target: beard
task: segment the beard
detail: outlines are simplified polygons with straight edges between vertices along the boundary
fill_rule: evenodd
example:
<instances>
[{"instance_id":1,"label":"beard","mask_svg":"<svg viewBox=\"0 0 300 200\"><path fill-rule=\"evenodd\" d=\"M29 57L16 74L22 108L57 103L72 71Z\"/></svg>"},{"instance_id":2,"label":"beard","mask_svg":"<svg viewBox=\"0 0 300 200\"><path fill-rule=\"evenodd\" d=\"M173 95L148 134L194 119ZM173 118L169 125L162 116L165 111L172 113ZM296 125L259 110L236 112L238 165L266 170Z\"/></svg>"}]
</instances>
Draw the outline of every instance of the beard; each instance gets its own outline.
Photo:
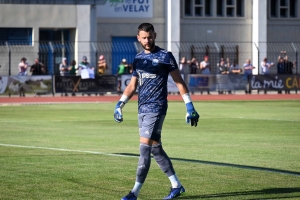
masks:
<instances>
[{"instance_id":1,"label":"beard","mask_svg":"<svg viewBox=\"0 0 300 200\"><path fill-rule=\"evenodd\" d=\"M144 50L150 51L154 49L155 46L155 42L154 41L151 43L149 43L146 45L141 44L141 46L142 46Z\"/></svg>"}]
</instances>

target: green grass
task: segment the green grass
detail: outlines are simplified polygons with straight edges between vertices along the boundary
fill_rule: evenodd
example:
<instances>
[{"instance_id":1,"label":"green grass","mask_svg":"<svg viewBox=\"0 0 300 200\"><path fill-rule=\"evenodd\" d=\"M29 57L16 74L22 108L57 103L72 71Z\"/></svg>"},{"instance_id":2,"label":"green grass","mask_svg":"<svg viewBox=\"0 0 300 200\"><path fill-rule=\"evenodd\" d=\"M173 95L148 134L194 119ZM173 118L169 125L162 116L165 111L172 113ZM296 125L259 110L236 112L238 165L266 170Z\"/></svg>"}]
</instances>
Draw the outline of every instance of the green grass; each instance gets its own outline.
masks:
<instances>
[{"instance_id":1,"label":"green grass","mask_svg":"<svg viewBox=\"0 0 300 200\"><path fill-rule=\"evenodd\" d=\"M123 108L124 122L120 124L116 123L113 118L114 103L84 104L21 105L17 106L0 106L0 199L95 199L112 200L119 199L130 191L134 183L138 158L139 140L137 121L137 103L132 101ZM171 102L163 128L162 137L164 148L171 158L177 174L187 191L184 196L178 199L237 199L300 199L300 101L221 101L219 102L195 102L194 104L201 117L198 127L190 127L184 122L185 110L184 102ZM138 198L144 200L155 199L162 199L169 191L170 184L168 179L161 171L152 158L152 164L145 184Z\"/></svg>"}]
</instances>

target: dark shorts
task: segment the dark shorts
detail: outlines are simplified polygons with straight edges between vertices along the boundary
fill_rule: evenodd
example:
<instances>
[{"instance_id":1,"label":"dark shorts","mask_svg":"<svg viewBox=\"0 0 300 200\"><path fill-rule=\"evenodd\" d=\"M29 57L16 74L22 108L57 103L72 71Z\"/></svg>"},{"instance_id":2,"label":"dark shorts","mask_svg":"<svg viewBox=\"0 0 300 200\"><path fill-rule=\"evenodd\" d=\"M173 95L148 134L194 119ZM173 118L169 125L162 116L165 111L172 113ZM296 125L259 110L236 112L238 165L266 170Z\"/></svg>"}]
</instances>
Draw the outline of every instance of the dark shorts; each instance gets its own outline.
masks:
<instances>
[{"instance_id":1,"label":"dark shorts","mask_svg":"<svg viewBox=\"0 0 300 200\"><path fill-rule=\"evenodd\" d=\"M162 127L165 117L166 116L158 113L143 113L138 115L139 133L141 137L148 138L153 140L159 142L161 138L161 133Z\"/></svg>"}]
</instances>

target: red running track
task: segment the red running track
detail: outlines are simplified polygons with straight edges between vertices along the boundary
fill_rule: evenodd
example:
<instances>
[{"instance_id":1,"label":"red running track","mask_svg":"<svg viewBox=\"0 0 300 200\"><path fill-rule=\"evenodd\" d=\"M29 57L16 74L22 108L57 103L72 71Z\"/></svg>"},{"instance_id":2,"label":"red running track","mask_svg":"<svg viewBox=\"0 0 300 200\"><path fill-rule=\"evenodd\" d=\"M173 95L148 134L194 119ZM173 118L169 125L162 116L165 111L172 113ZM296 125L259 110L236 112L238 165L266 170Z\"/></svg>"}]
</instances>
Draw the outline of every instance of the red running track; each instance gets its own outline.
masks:
<instances>
[{"instance_id":1,"label":"red running track","mask_svg":"<svg viewBox=\"0 0 300 200\"><path fill-rule=\"evenodd\" d=\"M110 102L114 102L119 100L121 96L113 95L109 95L105 96L68 96L64 97L58 96L39 96L35 97L31 96L25 97L14 96L10 97L6 97L0 96L0 104L24 104L47 103L87 103ZM243 94L221 95L217 95L211 94L213 95L192 95L191 97L193 101L223 101L246 100L257 101L262 100L300 100L300 94L253 94L249 95ZM169 101L182 101L182 97L179 95L169 95L168 98ZM137 100L137 95L132 97L132 100Z\"/></svg>"}]
</instances>

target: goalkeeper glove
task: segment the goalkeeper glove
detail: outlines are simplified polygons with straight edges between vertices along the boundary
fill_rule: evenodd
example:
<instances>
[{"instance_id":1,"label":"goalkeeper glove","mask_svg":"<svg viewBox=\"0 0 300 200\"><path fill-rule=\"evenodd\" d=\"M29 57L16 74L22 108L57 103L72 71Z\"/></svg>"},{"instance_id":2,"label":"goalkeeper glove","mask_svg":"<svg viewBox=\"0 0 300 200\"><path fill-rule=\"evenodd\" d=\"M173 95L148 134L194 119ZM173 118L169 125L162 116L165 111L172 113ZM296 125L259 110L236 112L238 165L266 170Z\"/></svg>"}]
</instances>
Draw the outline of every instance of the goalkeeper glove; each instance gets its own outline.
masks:
<instances>
[{"instance_id":1,"label":"goalkeeper glove","mask_svg":"<svg viewBox=\"0 0 300 200\"><path fill-rule=\"evenodd\" d=\"M123 101L119 101L116 106L114 112L114 118L116 122L120 123L123 121L122 110L123 106L124 108L125 103Z\"/></svg>"},{"instance_id":2,"label":"goalkeeper glove","mask_svg":"<svg viewBox=\"0 0 300 200\"><path fill-rule=\"evenodd\" d=\"M187 111L186 116L186 123L191 125L192 126L198 127L197 126L197 124L200 116L199 115L196 110L195 110L193 105L192 102L190 102L186 104Z\"/></svg>"},{"instance_id":3,"label":"goalkeeper glove","mask_svg":"<svg viewBox=\"0 0 300 200\"><path fill-rule=\"evenodd\" d=\"M186 118L186 123L196 127L200 116L199 115L196 110L195 110L189 94L187 93L182 95L184 101L187 109Z\"/></svg>"},{"instance_id":4,"label":"goalkeeper glove","mask_svg":"<svg viewBox=\"0 0 300 200\"><path fill-rule=\"evenodd\" d=\"M125 103L127 103L129 99L126 95L122 95L121 99L120 99L115 108L114 113L114 118L116 122L121 123L123 121L122 108L124 107Z\"/></svg>"}]
</instances>

